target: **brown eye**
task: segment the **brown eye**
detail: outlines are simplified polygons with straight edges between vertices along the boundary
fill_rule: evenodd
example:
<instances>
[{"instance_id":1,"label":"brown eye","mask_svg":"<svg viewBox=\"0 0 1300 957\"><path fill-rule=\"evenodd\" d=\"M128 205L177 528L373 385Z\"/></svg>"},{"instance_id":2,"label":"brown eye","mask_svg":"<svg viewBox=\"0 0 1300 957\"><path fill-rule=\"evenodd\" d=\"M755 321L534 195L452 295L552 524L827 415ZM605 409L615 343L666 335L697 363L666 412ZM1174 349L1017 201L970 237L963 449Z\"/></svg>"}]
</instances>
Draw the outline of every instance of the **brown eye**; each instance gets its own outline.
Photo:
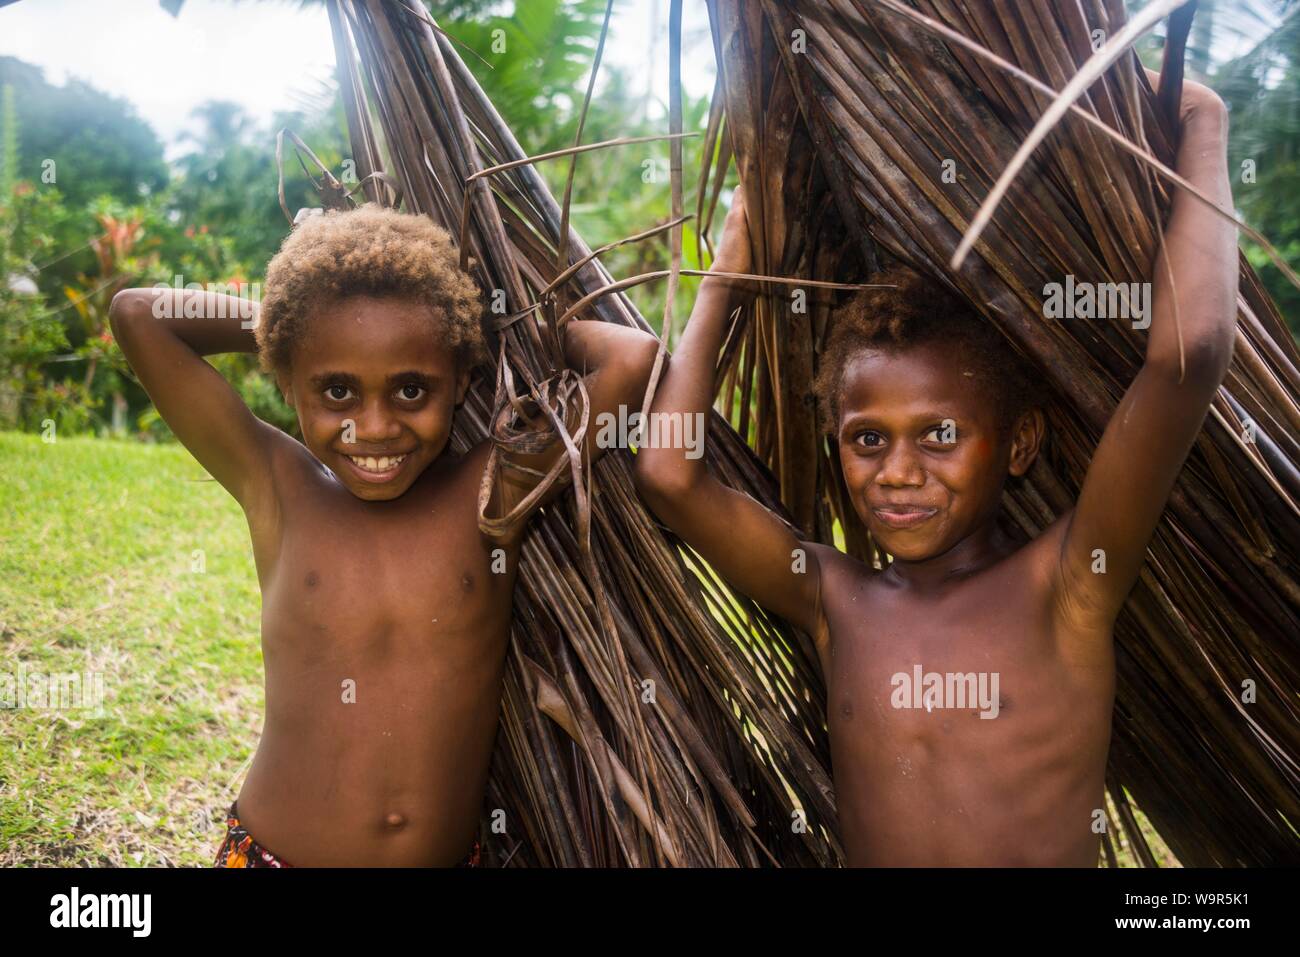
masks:
<instances>
[{"instance_id":1,"label":"brown eye","mask_svg":"<svg viewBox=\"0 0 1300 957\"><path fill-rule=\"evenodd\" d=\"M325 394L328 399L335 402L342 402L347 400L351 395L351 390L346 386L339 384L335 384L325 388Z\"/></svg>"},{"instance_id":2,"label":"brown eye","mask_svg":"<svg viewBox=\"0 0 1300 957\"><path fill-rule=\"evenodd\" d=\"M876 432L870 431L860 433L855 437L855 441L864 446L870 448L879 448L883 443L883 436Z\"/></svg>"},{"instance_id":3,"label":"brown eye","mask_svg":"<svg viewBox=\"0 0 1300 957\"><path fill-rule=\"evenodd\" d=\"M951 420L946 420L941 424L933 427L925 432L922 437L924 441L947 446L955 445L957 438L956 424Z\"/></svg>"},{"instance_id":4,"label":"brown eye","mask_svg":"<svg viewBox=\"0 0 1300 957\"><path fill-rule=\"evenodd\" d=\"M426 390L422 387L413 383L408 383L400 388L398 392L399 397L404 400L410 402L417 401L425 396Z\"/></svg>"}]
</instances>

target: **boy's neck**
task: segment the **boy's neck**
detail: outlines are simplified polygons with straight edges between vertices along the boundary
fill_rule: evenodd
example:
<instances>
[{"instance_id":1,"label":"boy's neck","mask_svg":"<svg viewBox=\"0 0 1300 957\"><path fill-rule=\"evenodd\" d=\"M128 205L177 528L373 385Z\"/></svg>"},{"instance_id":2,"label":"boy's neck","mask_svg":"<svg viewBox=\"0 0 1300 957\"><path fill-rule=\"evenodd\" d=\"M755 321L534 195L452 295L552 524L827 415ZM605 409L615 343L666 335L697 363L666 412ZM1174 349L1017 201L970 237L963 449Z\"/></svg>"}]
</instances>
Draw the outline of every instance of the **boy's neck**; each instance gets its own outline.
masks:
<instances>
[{"instance_id":1,"label":"boy's neck","mask_svg":"<svg viewBox=\"0 0 1300 957\"><path fill-rule=\"evenodd\" d=\"M994 564L1014 551L1017 545L1001 528L994 517L944 553L917 562L894 558L884 573L900 585L919 591L934 591L962 580Z\"/></svg>"}]
</instances>

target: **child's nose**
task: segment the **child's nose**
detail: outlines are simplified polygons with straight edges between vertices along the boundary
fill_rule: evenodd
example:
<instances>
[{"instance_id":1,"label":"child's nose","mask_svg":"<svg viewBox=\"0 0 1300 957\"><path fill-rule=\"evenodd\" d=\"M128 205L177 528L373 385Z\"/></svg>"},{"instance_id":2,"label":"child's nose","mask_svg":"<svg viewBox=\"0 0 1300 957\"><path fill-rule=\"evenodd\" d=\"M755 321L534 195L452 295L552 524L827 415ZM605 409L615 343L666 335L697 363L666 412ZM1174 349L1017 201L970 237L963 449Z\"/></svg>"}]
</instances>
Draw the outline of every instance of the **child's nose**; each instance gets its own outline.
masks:
<instances>
[{"instance_id":1,"label":"child's nose","mask_svg":"<svg viewBox=\"0 0 1300 957\"><path fill-rule=\"evenodd\" d=\"M918 455L905 442L897 442L886 452L876 479L878 484L889 486L920 486L924 484L925 476Z\"/></svg>"},{"instance_id":2,"label":"child's nose","mask_svg":"<svg viewBox=\"0 0 1300 957\"><path fill-rule=\"evenodd\" d=\"M374 401L365 405L356 421L358 442L380 442L394 439L400 436L401 430L400 424L385 402Z\"/></svg>"}]
</instances>

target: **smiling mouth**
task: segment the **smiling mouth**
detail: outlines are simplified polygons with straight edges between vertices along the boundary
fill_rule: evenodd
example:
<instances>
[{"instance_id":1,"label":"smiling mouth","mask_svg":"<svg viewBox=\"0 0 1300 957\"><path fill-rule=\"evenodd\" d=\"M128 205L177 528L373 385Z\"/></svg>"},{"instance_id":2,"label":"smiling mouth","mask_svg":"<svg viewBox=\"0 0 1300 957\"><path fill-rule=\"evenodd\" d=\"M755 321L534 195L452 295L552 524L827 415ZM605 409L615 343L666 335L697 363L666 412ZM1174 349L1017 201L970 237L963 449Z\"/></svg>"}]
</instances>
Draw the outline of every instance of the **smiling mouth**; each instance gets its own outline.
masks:
<instances>
[{"instance_id":1,"label":"smiling mouth","mask_svg":"<svg viewBox=\"0 0 1300 957\"><path fill-rule=\"evenodd\" d=\"M886 506L882 507L873 507L872 511L880 521L892 528L903 529L915 527L937 514L938 509L918 506Z\"/></svg>"},{"instance_id":2,"label":"smiling mouth","mask_svg":"<svg viewBox=\"0 0 1300 957\"><path fill-rule=\"evenodd\" d=\"M385 482L391 480L399 471L408 454L404 453L399 455L369 456L344 455L354 468L361 478L369 482Z\"/></svg>"}]
</instances>

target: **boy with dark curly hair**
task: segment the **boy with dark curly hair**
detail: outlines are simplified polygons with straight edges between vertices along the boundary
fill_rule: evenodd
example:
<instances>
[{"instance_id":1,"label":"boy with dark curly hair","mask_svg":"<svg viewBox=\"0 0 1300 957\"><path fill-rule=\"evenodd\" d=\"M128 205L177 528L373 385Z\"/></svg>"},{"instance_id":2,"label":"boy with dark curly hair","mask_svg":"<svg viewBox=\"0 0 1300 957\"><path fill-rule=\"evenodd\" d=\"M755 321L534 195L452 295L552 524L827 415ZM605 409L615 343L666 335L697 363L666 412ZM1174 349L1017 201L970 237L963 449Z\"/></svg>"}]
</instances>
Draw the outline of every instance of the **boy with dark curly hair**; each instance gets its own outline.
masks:
<instances>
[{"instance_id":1,"label":"boy with dark curly hair","mask_svg":"<svg viewBox=\"0 0 1300 957\"><path fill-rule=\"evenodd\" d=\"M490 448L486 441L461 457L447 448L454 412L465 396L472 367L483 356L479 293L446 233L424 217L367 207L309 218L288 237L270 265L256 336L246 318L254 304L202 291L127 289L112 301L111 325L124 353L173 433L244 507L263 599L262 642L266 673L266 719L256 755L236 801L217 863L223 866L444 866L466 861L474 842L496 732L522 523L501 539L486 539L477 524L478 497ZM640 400L658 344L649 334L601 322L572 322L563 333L566 359L585 372L592 415ZM301 442L257 419L203 355L258 351L301 423ZM559 448L534 456L491 489L490 511L506 514L532 491L527 476L548 468ZM589 460L602 451L588 441Z\"/></svg>"},{"instance_id":2,"label":"boy with dark curly hair","mask_svg":"<svg viewBox=\"0 0 1300 957\"><path fill-rule=\"evenodd\" d=\"M1044 438L1044 417L1015 358L978 316L938 291L933 283L894 270L876 280L896 288L872 290L840 313L816 380L853 509L891 561L879 572L826 545L801 541L783 520L709 475L703 462L670 449L642 448L636 459L637 484L655 512L726 580L814 638L828 686L828 719L839 820L850 864L1097 866L1115 680L1112 626L1138 575L1165 502L1229 365L1234 333L1238 258L1232 225L1180 192L1175 197L1159 261L1151 267L1154 289L1145 360L1100 439L1075 506L1026 545L1011 541L997 523L1004 482L1029 470ZM656 395L653 412L682 414L708 409L727 317L736 302L736 284L716 276L703 282L687 329ZM1226 166L1226 111L1214 93L1188 82L1184 88L1178 171L1226 211L1232 210ZM743 203L735 204L715 268L744 274L750 267Z\"/></svg>"},{"instance_id":3,"label":"boy with dark curly hair","mask_svg":"<svg viewBox=\"0 0 1300 957\"><path fill-rule=\"evenodd\" d=\"M980 393L990 409L995 410L1002 425L1010 428L1018 415L1041 404L1043 398L1030 371L1000 333L978 317L971 307L944 286L906 267L892 266L871 277L872 288L863 289L835 311L832 328L818 359L818 370L813 387L825 433L836 434L841 408L840 393L846 370L864 349L896 353L930 344L950 349L961 358L963 377Z\"/></svg>"}]
</instances>

